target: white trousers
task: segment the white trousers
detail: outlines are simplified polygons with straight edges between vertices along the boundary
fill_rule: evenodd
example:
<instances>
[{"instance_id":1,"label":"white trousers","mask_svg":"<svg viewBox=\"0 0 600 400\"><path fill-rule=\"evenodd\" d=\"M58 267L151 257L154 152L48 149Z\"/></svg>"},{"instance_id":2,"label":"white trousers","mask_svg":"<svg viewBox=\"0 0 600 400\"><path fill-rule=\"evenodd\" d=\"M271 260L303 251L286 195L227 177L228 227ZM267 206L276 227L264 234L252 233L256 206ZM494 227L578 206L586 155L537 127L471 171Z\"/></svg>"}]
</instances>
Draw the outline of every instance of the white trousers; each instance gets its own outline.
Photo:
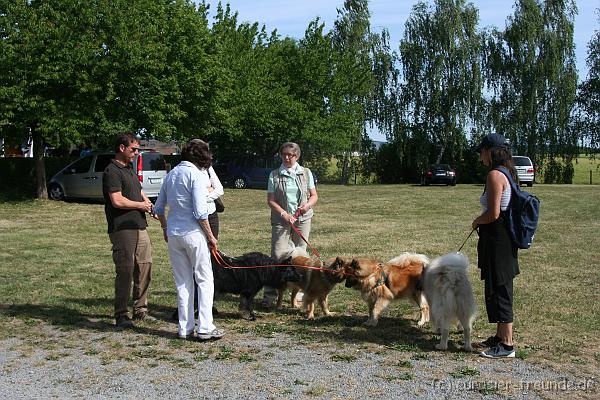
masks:
<instances>
[{"instance_id":1,"label":"white trousers","mask_svg":"<svg viewBox=\"0 0 600 400\"><path fill-rule=\"evenodd\" d=\"M190 336L194 330L194 279L198 287L198 322L197 333L211 333L215 328L213 321L212 310L214 291L214 283L210 255L206 238L201 232L195 232L184 236L169 236L168 241L168 250L177 292L179 322L178 331L179 335Z\"/></svg>"}]
</instances>

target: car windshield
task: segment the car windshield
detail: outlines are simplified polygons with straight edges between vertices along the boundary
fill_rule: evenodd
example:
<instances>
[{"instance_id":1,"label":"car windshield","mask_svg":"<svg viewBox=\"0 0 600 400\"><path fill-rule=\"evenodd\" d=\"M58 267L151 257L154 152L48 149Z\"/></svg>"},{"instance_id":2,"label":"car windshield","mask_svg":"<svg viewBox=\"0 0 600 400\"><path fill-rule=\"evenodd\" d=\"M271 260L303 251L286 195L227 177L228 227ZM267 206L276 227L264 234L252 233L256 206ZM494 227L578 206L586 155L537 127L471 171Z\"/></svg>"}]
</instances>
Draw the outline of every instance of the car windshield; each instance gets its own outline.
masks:
<instances>
[{"instance_id":1,"label":"car windshield","mask_svg":"<svg viewBox=\"0 0 600 400\"><path fill-rule=\"evenodd\" d=\"M527 157L514 156L513 159L515 166L531 166L532 164L531 160Z\"/></svg>"},{"instance_id":2,"label":"car windshield","mask_svg":"<svg viewBox=\"0 0 600 400\"><path fill-rule=\"evenodd\" d=\"M143 170L147 171L151 171L166 170L166 163L164 158L162 154L160 153L144 152L142 155Z\"/></svg>"},{"instance_id":3,"label":"car windshield","mask_svg":"<svg viewBox=\"0 0 600 400\"><path fill-rule=\"evenodd\" d=\"M450 166L447 164L435 164L430 167L435 170L436 169L451 170Z\"/></svg>"}]
</instances>

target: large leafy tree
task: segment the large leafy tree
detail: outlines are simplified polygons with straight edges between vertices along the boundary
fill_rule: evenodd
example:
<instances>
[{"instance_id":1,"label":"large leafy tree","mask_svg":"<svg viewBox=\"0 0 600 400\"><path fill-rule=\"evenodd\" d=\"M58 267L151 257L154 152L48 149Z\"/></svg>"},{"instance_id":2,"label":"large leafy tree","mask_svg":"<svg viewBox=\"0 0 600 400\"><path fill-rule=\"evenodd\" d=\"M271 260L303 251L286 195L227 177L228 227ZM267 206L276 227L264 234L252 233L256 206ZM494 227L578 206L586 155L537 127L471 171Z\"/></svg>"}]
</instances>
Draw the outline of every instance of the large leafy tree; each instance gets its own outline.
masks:
<instances>
[{"instance_id":1,"label":"large leafy tree","mask_svg":"<svg viewBox=\"0 0 600 400\"><path fill-rule=\"evenodd\" d=\"M56 146L91 142L99 146L110 144L110 136L120 131L148 132L159 137L185 137L215 124L220 110L218 67L211 56L212 44L209 39L205 9L197 9L187 0L100 0L92 2L79 0L13 1L3 0L1 4L2 21L1 30L2 34L0 62L2 66L0 100L2 115L0 126L3 136L30 133L33 138L36 163L38 197L47 197L42 148L44 142Z\"/></svg>"},{"instance_id":2,"label":"large leafy tree","mask_svg":"<svg viewBox=\"0 0 600 400\"><path fill-rule=\"evenodd\" d=\"M588 45L587 64L589 68L588 77L579 85L578 100L578 115L579 129L584 149L589 152L596 150L600 147L600 32L596 30Z\"/></svg>"},{"instance_id":3,"label":"large leafy tree","mask_svg":"<svg viewBox=\"0 0 600 400\"><path fill-rule=\"evenodd\" d=\"M368 117L367 104L373 91L374 83L372 48L373 37L371 33L370 22L370 14L367 0L345 0L342 8L338 10L338 16L335 22L332 39L333 51L332 65L333 69L333 78L331 95L328 101L328 106L331 111L331 122L329 134L334 136L344 151L342 155L342 170L341 183L347 183L349 175L350 150L358 150L365 131Z\"/></svg>"},{"instance_id":4,"label":"large leafy tree","mask_svg":"<svg viewBox=\"0 0 600 400\"><path fill-rule=\"evenodd\" d=\"M422 2L415 6L406 24L405 35L400 44L400 57L402 68L397 107L401 119L394 131L395 142L410 144L404 149L419 149L419 156L414 157L415 166L420 169L427 163L432 161L439 162L443 160L454 163L460 160L466 141L465 133L469 126L476 124L481 101L483 84L481 72L480 49L481 40L477 30L478 12L471 4L465 4L465 0L436 0L433 8Z\"/></svg>"},{"instance_id":5,"label":"large leafy tree","mask_svg":"<svg viewBox=\"0 0 600 400\"><path fill-rule=\"evenodd\" d=\"M102 50L89 27L96 25L97 15L84 1L57 0L51 1L11 1L3 0L1 4L0 79L0 127L3 137L31 135L33 139L38 184L37 191L38 197L47 197L44 164L42 159L44 141L53 145L82 141L82 132L93 126L92 106L99 92L99 84L92 79L89 64Z\"/></svg>"},{"instance_id":6,"label":"large leafy tree","mask_svg":"<svg viewBox=\"0 0 600 400\"><path fill-rule=\"evenodd\" d=\"M264 27L259 27L258 23L237 23L237 13L231 11L228 4L225 8L219 3L216 13L211 33L215 42L217 56L223 72L226 92L222 128L220 132L214 132L210 139L219 147L219 153L226 157L234 157L241 154L254 154L269 158L275 154L280 143L287 138L297 138L303 106L299 98L292 95L290 91L292 75L287 65L293 65L297 59L297 47L295 41L287 38L281 39L276 31L268 34Z\"/></svg>"},{"instance_id":7,"label":"large leafy tree","mask_svg":"<svg viewBox=\"0 0 600 400\"><path fill-rule=\"evenodd\" d=\"M572 169L572 159L577 153L577 135L571 124L571 115L575 100L577 76L574 57L573 30L573 20L577 9L573 0L547 0L542 3L536 0L517 0L515 7L515 14L508 19L505 31L496 31L490 38L487 45L488 85L494 95L490 102L490 119L492 128L510 138L516 151L529 156L540 166L546 164L545 181L570 181L569 173Z\"/></svg>"}]
</instances>

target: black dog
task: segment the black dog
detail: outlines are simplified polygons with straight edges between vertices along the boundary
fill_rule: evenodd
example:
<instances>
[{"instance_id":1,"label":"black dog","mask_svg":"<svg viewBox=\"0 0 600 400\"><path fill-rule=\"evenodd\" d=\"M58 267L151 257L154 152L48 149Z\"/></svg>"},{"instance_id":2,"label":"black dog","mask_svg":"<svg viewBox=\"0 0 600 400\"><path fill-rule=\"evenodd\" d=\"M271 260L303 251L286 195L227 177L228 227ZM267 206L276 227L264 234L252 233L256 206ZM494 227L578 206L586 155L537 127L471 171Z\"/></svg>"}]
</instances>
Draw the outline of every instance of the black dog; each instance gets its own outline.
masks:
<instances>
[{"instance_id":1,"label":"black dog","mask_svg":"<svg viewBox=\"0 0 600 400\"><path fill-rule=\"evenodd\" d=\"M291 265L289 259L283 262L279 262L265 254L257 252L247 253L239 257L230 257L219 251L220 261L212 257L212 264L216 298L219 293L231 293L240 295L240 309L242 313L242 318L254 321L256 317L253 310L255 295L265 286L275 287L281 290L287 286L287 282L298 282L301 278L300 274L292 267L286 267L280 265ZM252 266L271 266L256 268L226 268L229 266L235 267Z\"/></svg>"}]
</instances>

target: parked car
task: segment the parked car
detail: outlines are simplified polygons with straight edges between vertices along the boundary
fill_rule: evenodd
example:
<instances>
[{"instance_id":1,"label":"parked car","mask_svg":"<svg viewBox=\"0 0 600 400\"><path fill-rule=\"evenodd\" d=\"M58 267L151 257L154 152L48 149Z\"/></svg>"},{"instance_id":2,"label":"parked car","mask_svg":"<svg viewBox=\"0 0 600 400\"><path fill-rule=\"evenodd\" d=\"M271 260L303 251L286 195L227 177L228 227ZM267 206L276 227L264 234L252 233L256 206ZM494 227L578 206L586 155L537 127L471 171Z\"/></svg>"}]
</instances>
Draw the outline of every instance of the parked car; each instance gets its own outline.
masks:
<instances>
[{"instance_id":1,"label":"parked car","mask_svg":"<svg viewBox=\"0 0 600 400\"><path fill-rule=\"evenodd\" d=\"M69 164L51 178L49 182L49 197L54 200L73 199L80 199L103 200L102 183L102 175L105 168L114 157L114 153L106 152L101 152L84 156ZM154 199L158 196L163 180L167 173L167 165L161 152L144 151L136 155L133 162L134 169L145 193L150 199Z\"/></svg>"},{"instance_id":2,"label":"parked car","mask_svg":"<svg viewBox=\"0 0 600 400\"><path fill-rule=\"evenodd\" d=\"M422 174L421 183L422 185L437 184L444 184L454 186L456 185L456 171L448 164L433 164Z\"/></svg>"},{"instance_id":3,"label":"parked car","mask_svg":"<svg viewBox=\"0 0 600 400\"><path fill-rule=\"evenodd\" d=\"M219 178L224 186L228 186L239 189L252 188L266 189L268 186L268 179L271 171L277 168L281 165L281 161L279 157L274 157L271 159L267 159L259 157L249 156L245 156L228 162L215 162L213 167ZM316 185L317 177L313 171L313 177Z\"/></svg>"},{"instance_id":4,"label":"parked car","mask_svg":"<svg viewBox=\"0 0 600 400\"><path fill-rule=\"evenodd\" d=\"M250 188L261 188L266 189L268 185L268 179L270 172L281 164L280 158L275 157L268 159L251 156L246 156L226 162L216 162L213 167L215 171L224 185L239 189Z\"/></svg>"},{"instance_id":5,"label":"parked car","mask_svg":"<svg viewBox=\"0 0 600 400\"><path fill-rule=\"evenodd\" d=\"M529 187L533 186L534 181L535 177L535 168L530 158L525 156L512 156L514 162L520 184L525 184Z\"/></svg>"}]
</instances>

